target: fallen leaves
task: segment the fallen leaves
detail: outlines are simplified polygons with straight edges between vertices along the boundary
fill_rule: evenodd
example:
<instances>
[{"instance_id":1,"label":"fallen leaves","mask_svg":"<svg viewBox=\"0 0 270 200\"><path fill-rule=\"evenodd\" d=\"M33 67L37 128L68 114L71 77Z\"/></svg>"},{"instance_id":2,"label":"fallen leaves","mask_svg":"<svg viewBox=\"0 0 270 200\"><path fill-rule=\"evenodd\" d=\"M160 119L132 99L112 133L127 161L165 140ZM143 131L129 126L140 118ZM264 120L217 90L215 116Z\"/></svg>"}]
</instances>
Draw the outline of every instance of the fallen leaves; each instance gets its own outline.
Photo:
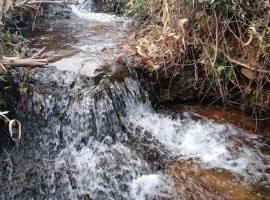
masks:
<instances>
[{"instance_id":1,"label":"fallen leaves","mask_svg":"<svg viewBox=\"0 0 270 200\"><path fill-rule=\"evenodd\" d=\"M141 57L141 63L148 69L152 71L157 70L166 65L170 65L170 63L174 61L177 56L185 51L185 35L182 29L184 25L187 21L187 19L183 19L178 21L181 25L181 29L177 34L174 29L167 27L165 31L160 31L165 27L155 27L155 30L151 31L144 37L137 39L136 48L136 52L139 57Z\"/></svg>"}]
</instances>

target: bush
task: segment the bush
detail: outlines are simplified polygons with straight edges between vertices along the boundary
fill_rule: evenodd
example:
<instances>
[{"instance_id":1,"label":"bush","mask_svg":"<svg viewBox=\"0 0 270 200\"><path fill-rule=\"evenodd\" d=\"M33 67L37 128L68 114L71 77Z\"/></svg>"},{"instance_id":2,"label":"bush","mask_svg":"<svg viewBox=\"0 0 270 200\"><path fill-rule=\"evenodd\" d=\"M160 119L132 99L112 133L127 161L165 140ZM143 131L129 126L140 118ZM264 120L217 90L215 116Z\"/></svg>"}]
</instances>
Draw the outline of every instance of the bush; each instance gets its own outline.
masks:
<instances>
[{"instance_id":1,"label":"bush","mask_svg":"<svg viewBox=\"0 0 270 200\"><path fill-rule=\"evenodd\" d=\"M117 14L124 14L126 6L128 2L128 0L93 0L93 3L96 8L100 11L111 12Z\"/></svg>"},{"instance_id":2,"label":"bush","mask_svg":"<svg viewBox=\"0 0 270 200\"><path fill-rule=\"evenodd\" d=\"M213 91L216 95L216 100L228 104L236 104L256 115L260 113L265 114L270 106L270 82L269 78L270 70L270 47L269 2L262 0L182 0L178 1L172 0L134 0L130 1L127 13L133 15L143 22L142 28L139 32L140 37L134 46L137 55L141 58L138 65L162 73L166 72L173 67L192 66L199 69L203 69L205 73L205 78L209 84L209 91Z\"/></svg>"}]
</instances>

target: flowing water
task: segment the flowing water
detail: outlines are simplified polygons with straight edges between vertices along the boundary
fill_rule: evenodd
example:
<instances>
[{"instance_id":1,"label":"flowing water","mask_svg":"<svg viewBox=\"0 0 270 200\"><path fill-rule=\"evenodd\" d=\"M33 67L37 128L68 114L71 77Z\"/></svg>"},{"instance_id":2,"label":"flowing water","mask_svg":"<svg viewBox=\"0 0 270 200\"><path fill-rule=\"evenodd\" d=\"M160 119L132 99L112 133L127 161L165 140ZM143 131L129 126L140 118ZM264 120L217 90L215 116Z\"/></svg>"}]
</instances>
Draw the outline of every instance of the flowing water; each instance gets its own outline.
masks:
<instances>
[{"instance_id":1,"label":"flowing water","mask_svg":"<svg viewBox=\"0 0 270 200\"><path fill-rule=\"evenodd\" d=\"M18 113L24 126L22 139L10 149L2 151L0 169L0 199L105 199L126 200L167 199L270 199L270 141L254 134L245 131L230 124L214 122L195 113L188 112L180 114L169 112L156 112L152 107L133 72L125 67L108 63L121 52L117 47L128 35L129 28L132 24L131 19L98 13L83 13L73 8L78 16L66 21L60 21L47 24L45 28L31 35L32 46L38 48L46 46L48 51L47 55L52 56L55 61L49 68L33 70L30 77L21 86L21 98L18 104Z\"/></svg>"}]
</instances>

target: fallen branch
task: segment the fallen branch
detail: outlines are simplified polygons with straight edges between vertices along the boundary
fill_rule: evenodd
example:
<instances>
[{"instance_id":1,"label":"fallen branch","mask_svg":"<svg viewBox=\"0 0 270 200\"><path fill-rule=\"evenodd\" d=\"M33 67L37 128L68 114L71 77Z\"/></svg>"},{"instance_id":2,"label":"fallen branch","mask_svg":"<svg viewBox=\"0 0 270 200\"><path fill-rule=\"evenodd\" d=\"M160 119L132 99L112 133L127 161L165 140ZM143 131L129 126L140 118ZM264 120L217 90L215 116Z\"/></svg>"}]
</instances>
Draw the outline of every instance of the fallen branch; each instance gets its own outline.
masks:
<instances>
[{"instance_id":1,"label":"fallen branch","mask_svg":"<svg viewBox=\"0 0 270 200\"><path fill-rule=\"evenodd\" d=\"M80 2L76 1L71 1L73 0L67 1L64 0L62 1L45 0L42 0L40 1L30 1L26 3L29 4L74 4L76 5Z\"/></svg>"},{"instance_id":2,"label":"fallen branch","mask_svg":"<svg viewBox=\"0 0 270 200\"><path fill-rule=\"evenodd\" d=\"M14 7L15 7L19 8L17 7L32 6L42 4L54 4L67 5L65 4L73 5L77 5L78 3L78 1L74 1L70 0L71 1L64 1L66 0L60 1L46 0L42 1L44 0L38 1L30 1L26 0L28 1L24 1L20 3L15 4Z\"/></svg>"},{"instance_id":3,"label":"fallen branch","mask_svg":"<svg viewBox=\"0 0 270 200\"><path fill-rule=\"evenodd\" d=\"M48 60L49 59L43 59L31 58L27 58L9 57L3 57L3 59L0 59L0 63L7 68L10 67L44 67L49 63Z\"/></svg>"}]
</instances>

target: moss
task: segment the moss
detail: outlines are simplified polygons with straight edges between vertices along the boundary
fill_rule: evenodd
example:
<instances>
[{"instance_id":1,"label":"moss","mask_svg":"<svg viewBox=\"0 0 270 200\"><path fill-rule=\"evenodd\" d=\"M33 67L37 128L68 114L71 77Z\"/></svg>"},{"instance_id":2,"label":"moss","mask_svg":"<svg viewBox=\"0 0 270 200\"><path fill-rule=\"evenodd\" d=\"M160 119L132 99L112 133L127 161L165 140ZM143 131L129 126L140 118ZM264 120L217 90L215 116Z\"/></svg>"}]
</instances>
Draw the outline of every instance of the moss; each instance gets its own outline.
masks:
<instances>
[{"instance_id":1,"label":"moss","mask_svg":"<svg viewBox=\"0 0 270 200\"><path fill-rule=\"evenodd\" d=\"M129 70L128 71L128 67L122 66L117 66L115 70L113 72L109 77L109 80L113 82L120 82L118 83L124 82L127 77L131 77L131 74Z\"/></svg>"}]
</instances>

